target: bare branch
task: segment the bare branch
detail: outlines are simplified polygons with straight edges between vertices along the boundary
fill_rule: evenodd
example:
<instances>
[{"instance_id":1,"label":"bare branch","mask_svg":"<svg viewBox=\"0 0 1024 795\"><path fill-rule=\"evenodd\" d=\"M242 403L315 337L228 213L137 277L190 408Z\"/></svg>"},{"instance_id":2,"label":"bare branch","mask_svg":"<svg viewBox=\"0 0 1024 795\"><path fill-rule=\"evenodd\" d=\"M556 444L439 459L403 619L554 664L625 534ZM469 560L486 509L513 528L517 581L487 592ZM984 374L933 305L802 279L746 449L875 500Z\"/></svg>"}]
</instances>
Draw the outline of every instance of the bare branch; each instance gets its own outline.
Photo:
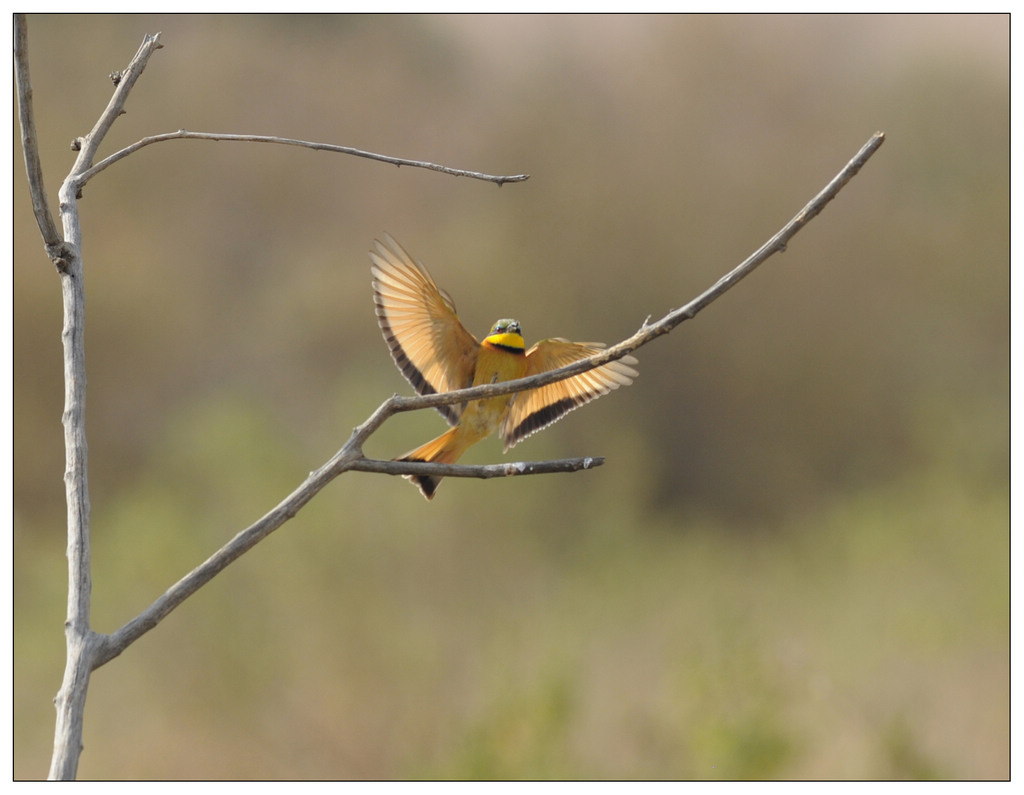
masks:
<instances>
[{"instance_id":1,"label":"bare branch","mask_svg":"<svg viewBox=\"0 0 1024 795\"><path fill-rule=\"evenodd\" d=\"M122 72L110 100L91 131L85 137L75 140L79 153L69 178L75 189L76 196L85 182L82 175L91 169L97 151L107 133L124 110L124 106L134 85L145 69L153 52L163 47L159 40L161 33L145 36L143 42L127 68Z\"/></svg>"},{"instance_id":2,"label":"bare branch","mask_svg":"<svg viewBox=\"0 0 1024 795\"><path fill-rule=\"evenodd\" d=\"M303 484L271 511L232 540L166 592L139 616L103 640L96 658L96 667L115 657L229 564L292 517L334 478L346 471L353 470L394 474L425 474L487 478L556 471L575 471L601 465L603 458L589 458L518 464L501 464L478 467L432 463L381 461L364 458L361 446L388 418L396 413L520 391L563 379L621 357L671 330L719 297L775 252L784 250L786 242L791 238L832 199L883 142L884 134L876 133L849 164L796 216L756 252L695 299L652 325L645 322L636 334L596 355L563 368L525 378L444 393L413 397L393 396L380 405L363 424L357 427L343 447L322 467L309 475Z\"/></svg>"},{"instance_id":3,"label":"bare branch","mask_svg":"<svg viewBox=\"0 0 1024 795\"><path fill-rule=\"evenodd\" d=\"M436 474L454 477L490 478L587 470L604 464L604 457L589 457L537 462L520 462L475 466L374 460L364 458L353 446L351 440L321 468L311 473L295 491L255 523L241 532L208 559L176 583L138 616L107 637L101 636L94 662L96 668L116 657L141 636L153 628L167 615L232 562L290 519L330 482L345 471L352 470L399 475L408 474Z\"/></svg>"},{"instance_id":4,"label":"bare branch","mask_svg":"<svg viewBox=\"0 0 1024 795\"><path fill-rule=\"evenodd\" d=\"M34 117L27 47L27 22L24 14L15 14L14 41L16 81L18 92L19 119L21 128L23 149L30 192L34 212L48 255L55 262L64 256L62 249L64 242L57 228L50 210L43 177Z\"/></svg>"},{"instance_id":5,"label":"bare branch","mask_svg":"<svg viewBox=\"0 0 1024 795\"><path fill-rule=\"evenodd\" d=\"M543 474L563 472L572 472L594 468L604 464L604 457L585 457L533 462L515 462L486 465L467 465L369 459L357 458L351 463L350 470L395 475L425 474L449 477L460 477L485 479L523 475Z\"/></svg>"},{"instance_id":6,"label":"bare branch","mask_svg":"<svg viewBox=\"0 0 1024 795\"><path fill-rule=\"evenodd\" d=\"M407 166L428 169L454 176L470 178L493 182L500 186L505 183L526 181L530 176L526 174L500 176L453 168L429 162L413 160L378 154L350 147L271 136L179 131L147 137L111 155L83 173L79 178L83 184L96 174L125 157L148 145L166 141L183 139L267 143L296 146L351 155L366 158L399 166Z\"/></svg>"},{"instance_id":7,"label":"bare branch","mask_svg":"<svg viewBox=\"0 0 1024 795\"><path fill-rule=\"evenodd\" d=\"M68 534L68 602L65 629L67 653L64 676L55 700L57 717L49 778L66 780L75 778L82 745L83 715L91 671L95 668L95 656L101 644L100 636L90 628L91 583L90 514L86 433L85 428L86 381L84 336L85 320L85 299L82 261L80 255L82 239L78 208L80 188L76 175L91 165L94 154L108 131L121 113L129 91L142 72L152 52L159 47L159 35L146 38L119 82L110 101L91 132L77 142L80 150L74 166L58 192L64 243L51 255L60 272L64 311L64 325L62 333L65 391L63 419L66 457L65 480ZM19 87L19 95L31 96L31 86ZM22 17L20 25L24 37L26 23ZM27 69L22 78L28 79Z\"/></svg>"},{"instance_id":8,"label":"bare branch","mask_svg":"<svg viewBox=\"0 0 1024 795\"><path fill-rule=\"evenodd\" d=\"M277 143L351 154L401 166L406 165L503 184L527 179L529 175L493 176L424 162L389 157L340 146L264 136L223 135L183 131L142 140L94 165L95 156L107 133L124 110L128 95L145 69L153 52L162 47L159 34L147 36L126 69L112 74L115 90L92 130L72 143L78 155L58 194L63 236L59 232L49 209L37 146L27 54L27 23L24 15L15 15L15 65L23 146L33 207L48 254L61 275L64 304L65 409L63 415L66 457L65 479L68 517L68 611L65 625L67 653L64 677L55 701L57 720L49 778L74 779L82 747L82 720L91 671L114 656L238 556L290 517L356 457L348 445L273 512L242 533L170 590L147 611L114 637L99 635L90 628L91 579L87 450L84 416L86 399L83 266L80 255L82 238L78 204L83 187L95 174L149 143L180 138Z\"/></svg>"},{"instance_id":9,"label":"bare branch","mask_svg":"<svg viewBox=\"0 0 1024 795\"><path fill-rule=\"evenodd\" d=\"M392 414L497 396L539 387L565 379L623 357L693 317L749 274L772 255L785 250L789 241L832 200L884 142L884 133L876 132L851 161L793 218L754 253L701 294L683 306L670 312L652 325L645 321L634 335L587 358L558 369L514 380L493 383L448 392L408 397L394 396L383 404L355 433L362 439L366 438Z\"/></svg>"},{"instance_id":10,"label":"bare branch","mask_svg":"<svg viewBox=\"0 0 1024 795\"><path fill-rule=\"evenodd\" d=\"M370 153L348 147L265 136L178 132L146 138L93 165L94 158L102 141L123 110L128 95L155 50L161 47L158 34L146 37L126 70L119 72L112 98L89 134L75 141L80 153L59 194L63 236L59 234L48 207L35 135L27 57L25 16L15 16L15 56L22 135L34 209L48 252L60 271L64 296L65 430L69 581L66 666L63 683L55 701L58 716L50 778L74 778L81 749L84 706L91 671L114 658L237 558L291 518L339 474L351 470L396 474L426 474L486 478L586 469L603 464L601 457L503 464L476 467L365 459L361 446L394 413L521 391L564 379L622 357L695 316L775 252L784 250L787 242L837 194L881 144L885 137L879 132L803 210L755 253L697 298L651 325L645 322L634 335L590 358L560 369L527 378L436 395L391 398L382 403L329 461L311 475L275 508L239 534L164 593L141 614L108 637L90 629L91 568L90 564L88 470L84 420L85 400L84 305L78 201L82 187L97 173L150 143L179 139L221 140L284 144L341 153L503 184L527 179L529 175L495 176Z\"/></svg>"},{"instance_id":11,"label":"bare branch","mask_svg":"<svg viewBox=\"0 0 1024 795\"><path fill-rule=\"evenodd\" d=\"M331 481L352 466L354 459L360 456L346 445L318 470L311 472L304 482L272 510L233 538L204 562L172 586L141 614L111 635L104 637L94 663L97 668L117 656L136 640L155 626L169 613L231 563L291 518Z\"/></svg>"}]
</instances>

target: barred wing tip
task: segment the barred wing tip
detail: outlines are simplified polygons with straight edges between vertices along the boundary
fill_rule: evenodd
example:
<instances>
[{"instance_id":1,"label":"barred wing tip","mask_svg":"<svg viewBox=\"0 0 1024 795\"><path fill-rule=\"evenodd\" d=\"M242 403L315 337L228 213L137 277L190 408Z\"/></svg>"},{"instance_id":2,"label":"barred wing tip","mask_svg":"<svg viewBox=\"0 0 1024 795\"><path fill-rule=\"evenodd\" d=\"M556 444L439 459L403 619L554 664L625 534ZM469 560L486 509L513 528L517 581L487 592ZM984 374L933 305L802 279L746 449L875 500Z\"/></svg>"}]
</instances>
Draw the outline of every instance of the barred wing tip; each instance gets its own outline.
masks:
<instances>
[{"instance_id":1,"label":"barred wing tip","mask_svg":"<svg viewBox=\"0 0 1024 795\"><path fill-rule=\"evenodd\" d=\"M640 373L624 362L637 363L636 358L626 355L623 359L614 361L590 371L550 385L521 393L513 403L504 425L500 430L506 452L521 441L560 420L570 412L622 386L629 386Z\"/></svg>"}]
</instances>

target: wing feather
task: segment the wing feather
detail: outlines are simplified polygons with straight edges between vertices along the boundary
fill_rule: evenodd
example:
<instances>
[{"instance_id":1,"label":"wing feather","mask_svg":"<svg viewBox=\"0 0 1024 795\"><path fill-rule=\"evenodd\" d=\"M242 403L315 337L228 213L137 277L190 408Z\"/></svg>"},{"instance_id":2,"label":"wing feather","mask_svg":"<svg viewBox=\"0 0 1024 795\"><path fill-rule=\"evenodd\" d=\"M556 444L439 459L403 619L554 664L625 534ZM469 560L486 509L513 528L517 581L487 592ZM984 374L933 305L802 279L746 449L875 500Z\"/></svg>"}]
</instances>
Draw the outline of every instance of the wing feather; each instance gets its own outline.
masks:
<instances>
[{"instance_id":1,"label":"wing feather","mask_svg":"<svg viewBox=\"0 0 1024 795\"><path fill-rule=\"evenodd\" d=\"M423 395L471 386L480 344L459 320L451 297L436 284L424 266L414 259L389 235L385 234L382 241L376 240L370 253L373 291L378 322L396 365L418 393ZM437 406L438 411L453 425L457 423L463 409L461 405Z\"/></svg>"},{"instance_id":2,"label":"wing feather","mask_svg":"<svg viewBox=\"0 0 1024 795\"><path fill-rule=\"evenodd\" d=\"M507 450L525 438L559 420L567 413L621 386L630 385L639 372L631 366L638 363L634 356L626 356L620 359L573 377L542 387L517 394L499 431ZM560 338L553 338L538 342L527 353L526 376L559 368L597 353L605 347L602 343L576 343Z\"/></svg>"}]
</instances>

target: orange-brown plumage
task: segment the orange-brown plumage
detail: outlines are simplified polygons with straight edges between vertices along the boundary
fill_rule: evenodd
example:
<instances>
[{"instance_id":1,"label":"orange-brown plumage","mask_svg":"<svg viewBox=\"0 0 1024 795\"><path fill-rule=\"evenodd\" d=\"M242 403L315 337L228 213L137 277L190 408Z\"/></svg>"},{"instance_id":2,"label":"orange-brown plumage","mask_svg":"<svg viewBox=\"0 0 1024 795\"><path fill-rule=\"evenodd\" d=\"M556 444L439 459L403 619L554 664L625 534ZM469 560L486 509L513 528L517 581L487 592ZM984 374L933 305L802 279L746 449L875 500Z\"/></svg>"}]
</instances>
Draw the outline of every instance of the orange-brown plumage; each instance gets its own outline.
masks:
<instances>
[{"instance_id":1,"label":"orange-brown plumage","mask_svg":"<svg viewBox=\"0 0 1024 795\"><path fill-rule=\"evenodd\" d=\"M451 297L438 287L424 266L411 258L397 242L385 234L383 242L377 239L370 254L375 307L379 325L398 368L420 394L443 392L479 384L504 381L555 369L596 353L604 347L601 343L576 343L560 338L542 340L526 351L518 322L510 319L499 320L481 343L460 323ZM468 447L497 431L507 450L526 437L555 422L570 411L614 389L631 383L638 373L631 365L637 364L635 357L628 356L547 386L483 400L436 407L453 427L437 438L397 459L454 463ZM440 476L406 476L418 486L427 499L433 498Z\"/></svg>"}]
</instances>

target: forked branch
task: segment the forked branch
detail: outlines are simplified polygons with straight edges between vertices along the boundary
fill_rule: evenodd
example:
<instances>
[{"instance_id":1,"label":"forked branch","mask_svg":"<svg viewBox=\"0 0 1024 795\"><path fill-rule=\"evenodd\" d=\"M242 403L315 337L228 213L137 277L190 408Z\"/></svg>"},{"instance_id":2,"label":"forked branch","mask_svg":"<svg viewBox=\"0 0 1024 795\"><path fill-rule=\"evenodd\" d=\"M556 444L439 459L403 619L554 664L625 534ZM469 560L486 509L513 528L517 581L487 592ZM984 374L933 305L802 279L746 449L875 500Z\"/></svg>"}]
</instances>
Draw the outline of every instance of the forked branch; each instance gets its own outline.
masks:
<instances>
[{"instance_id":1,"label":"forked branch","mask_svg":"<svg viewBox=\"0 0 1024 795\"><path fill-rule=\"evenodd\" d=\"M394 396L383 402L364 423L356 428L341 449L266 515L240 533L164 593L141 614L109 636L96 633L89 626L90 579L88 490L84 423L85 385L81 243L78 203L82 187L96 174L147 145L169 140L190 139L274 143L324 150L503 184L527 179L527 175L495 176L377 154L346 147L276 137L179 131L145 138L94 164L97 149L123 109L128 94L145 67L151 54L160 47L159 34L147 37L126 70L120 74L112 98L90 133L75 142L80 154L59 192L63 236L58 230L46 201L32 112L32 93L29 79L24 15L15 16L15 62L23 145L34 211L47 251L61 274L65 305L64 344L66 395L64 417L67 466L69 597L66 627L68 655L63 684L56 700L58 715L50 777L74 778L81 748L83 710L90 672L118 655L237 558L291 518L338 475L350 470L395 474L423 474L485 478L585 469L603 464L601 457L473 466L371 460L362 455L363 444L390 417L397 413L522 391L564 379L625 356L691 318L778 251L842 189L884 141L883 133L876 133L834 179L785 226L752 255L699 296L650 325L646 320L635 334L593 356L560 369L525 378L445 393L413 397Z\"/></svg>"},{"instance_id":2,"label":"forked branch","mask_svg":"<svg viewBox=\"0 0 1024 795\"><path fill-rule=\"evenodd\" d=\"M528 463L514 463L481 467L417 462L379 461L367 459L362 452L363 443L390 417L398 413L522 391L558 381L618 359L669 332L718 298L776 252L784 250L789 240L827 205L859 170L884 141L884 133L876 133L834 179L789 222L748 258L696 298L652 324L645 321L634 335L588 358L559 369L524 378L443 393L412 397L393 396L380 405L363 424L355 428L347 443L327 462L269 513L234 537L229 543L167 591L139 616L105 639L97 661L98 666L116 656L230 563L290 519L323 488L337 476L349 470L384 472L388 474L432 474L450 477L497 477L588 468L604 462L600 458Z\"/></svg>"},{"instance_id":3,"label":"forked branch","mask_svg":"<svg viewBox=\"0 0 1024 795\"><path fill-rule=\"evenodd\" d=\"M58 194L62 232L51 214L44 184L35 127L27 47L27 23L24 13L14 18L14 58L22 141L33 209L47 253L61 275L64 309L63 333L65 384L64 424L66 459L65 482L68 519L68 610L65 625L67 656L63 682L55 700L57 720L49 778L74 779L81 750L83 712L91 671L111 657L109 639L90 628L91 579L87 450L85 427L86 380L85 376L83 263L80 255L82 239L78 205L84 185L96 174L144 146L162 141L184 138L275 143L325 150L498 183L524 181L528 175L494 176L430 163L380 155L348 147L264 136L223 135L182 131L144 139L94 165L99 147L123 110L127 97L144 70L152 53L161 48L160 35L147 36L126 69L114 75L115 89L108 104L89 133L74 140L73 149L79 153ZM205 564L199 580L186 578L189 584L208 579L220 569ZM152 619L155 614L151 611L141 619ZM218 554L217 560L235 559Z\"/></svg>"},{"instance_id":4,"label":"forked branch","mask_svg":"<svg viewBox=\"0 0 1024 795\"><path fill-rule=\"evenodd\" d=\"M497 396L539 387L562 380L623 357L658 337L668 333L681 323L690 319L738 283L772 255L785 250L790 240L832 200L884 142L885 134L877 131L838 174L798 213L763 245L709 288L686 304L670 312L652 325L646 321L632 336L588 358L577 361L562 368L518 379L477 386L449 392L411 397L394 396L379 407L363 426L356 429L353 438L365 439L390 416L397 413ZM443 474L438 470L432 474Z\"/></svg>"}]
</instances>

